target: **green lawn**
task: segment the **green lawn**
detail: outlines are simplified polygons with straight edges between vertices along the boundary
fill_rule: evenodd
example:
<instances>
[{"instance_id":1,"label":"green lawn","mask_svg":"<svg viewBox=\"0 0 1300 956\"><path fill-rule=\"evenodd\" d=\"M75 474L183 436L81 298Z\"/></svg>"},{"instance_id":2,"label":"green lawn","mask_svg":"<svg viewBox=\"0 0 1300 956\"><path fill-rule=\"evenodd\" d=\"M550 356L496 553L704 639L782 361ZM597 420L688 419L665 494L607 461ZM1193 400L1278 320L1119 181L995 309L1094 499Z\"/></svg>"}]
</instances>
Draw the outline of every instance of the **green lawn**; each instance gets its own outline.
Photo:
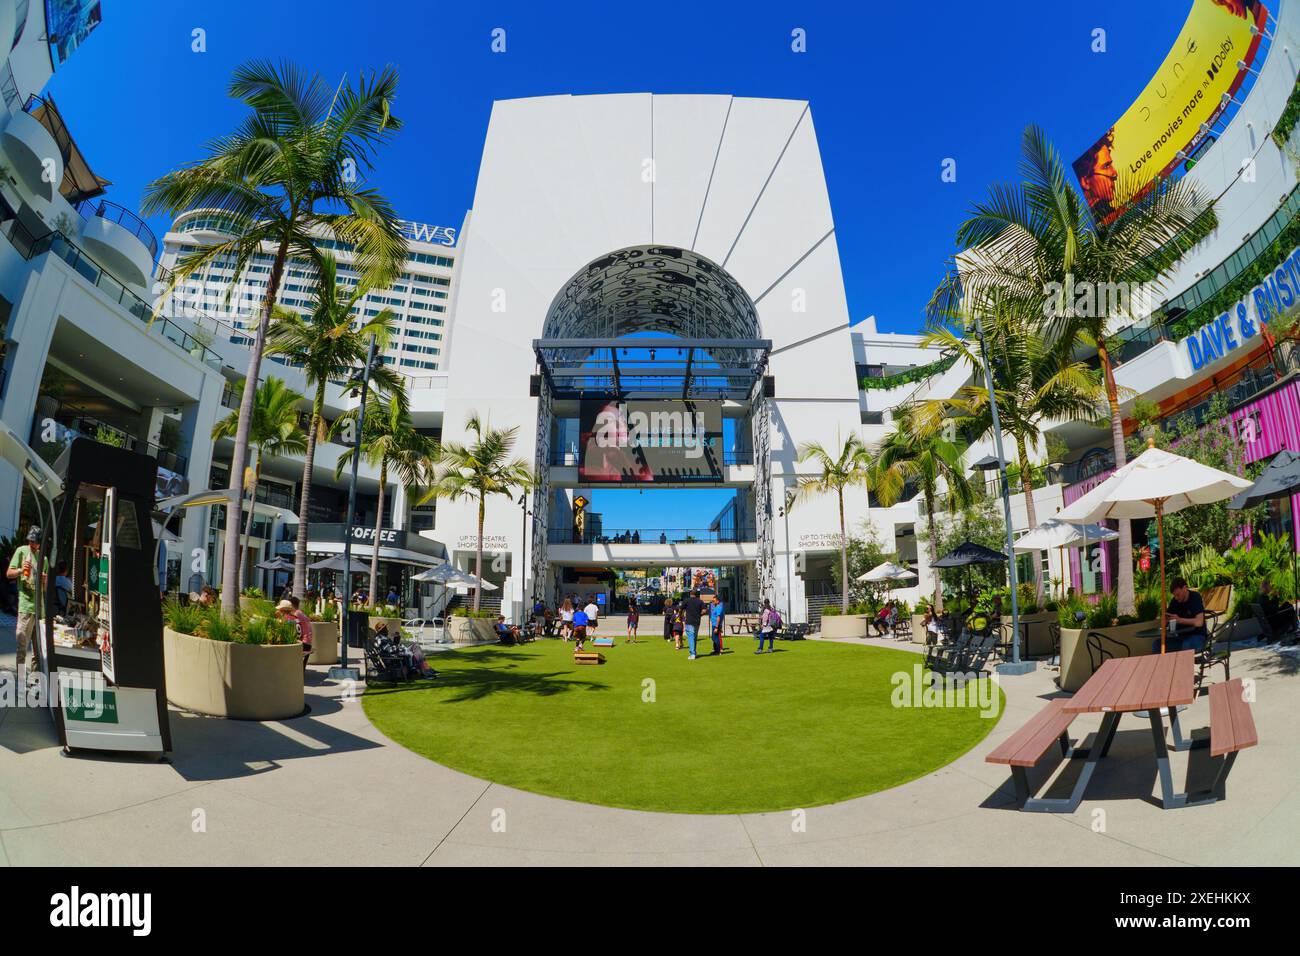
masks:
<instances>
[{"instance_id":1,"label":"green lawn","mask_svg":"<svg viewBox=\"0 0 1300 956\"><path fill-rule=\"evenodd\" d=\"M362 702L372 723L395 742L464 773L534 792L608 806L677 812L730 813L812 807L890 788L945 765L975 745L996 724L973 708L893 707L891 674L911 671L922 658L906 651L814 641L779 643L776 653L754 655L754 639L729 637L724 655L690 661L657 636L626 646L621 638L600 666L574 665L571 645L548 639L519 647L479 647L430 655L440 675L436 681L367 689ZM645 681L653 681L653 702L644 702Z\"/></svg>"}]
</instances>

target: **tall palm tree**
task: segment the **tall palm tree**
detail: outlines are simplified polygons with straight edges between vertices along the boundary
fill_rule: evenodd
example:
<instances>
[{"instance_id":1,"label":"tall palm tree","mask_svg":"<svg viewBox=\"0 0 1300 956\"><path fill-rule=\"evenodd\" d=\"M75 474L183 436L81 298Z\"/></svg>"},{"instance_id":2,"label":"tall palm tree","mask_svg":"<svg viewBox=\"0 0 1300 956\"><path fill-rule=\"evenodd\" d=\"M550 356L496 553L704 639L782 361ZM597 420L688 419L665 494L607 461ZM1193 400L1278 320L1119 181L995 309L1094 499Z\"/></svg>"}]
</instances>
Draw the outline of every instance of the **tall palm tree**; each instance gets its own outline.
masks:
<instances>
[{"instance_id":1,"label":"tall palm tree","mask_svg":"<svg viewBox=\"0 0 1300 956\"><path fill-rule=\"evenodd\" d=\"M943 506L952 515L973 501L973 491L962 460L966 446L956 438L947 436L948 426L931 405L912 404L898 407L895 412L895 427L881 443L873 460L874 481L878 498L883 506L888 507L898 501L908 485L917 488L923 497L927 518L929 564L932 569L939 557L936 515L940 485L947 487ZM934 579L934 608L938 614L943 610L942 586L938 573L932 571Z\"/></svg>"},{"instance_id":2,"label":"tall palm tree","mask_svg":"<svg viewBox=\"0 0 1300 956\"><path fill-rule=\"evenodd\" d=\"M1037 527L1038 521L1033 495L1033 466L1028 453L1039 444L1042 426L1050 420L1095 420L1105 399L1100 382L1085 362L1063 356L1038 329L1035 316L1027 316L1007 303L1000 303L986 323L985 334L1001 430L1014 441L1029 527ZM946 411L954 413L967 434L982 435L992 431L992 409L984 379L984 366L978 343L957 331L970 327L963 316L958 316L957 326L932 327L923 344L940 346L958 355L976 376L976 383L962 387L951 399L935 401ZM1032 554L1036 594L1040 605L1045 597L1040 552Z\"/></svg>"},{"instance_id":3,"label":"tall palm tree","mask_svg":"<svg viewBox=\"0 0 1300 956\"><path fill-rule=\"evenodd\" d=\"M471 412L465 427L474 434L471 443L443 442L429 488L419 503L442 498L451 500L468 499L477 502L477 533L474 575L482 579L483 535L487 500L495 494L513 498L515 494L533 487L535 478L528 463L523 458L510 458L519 428L493 429L475 412ZM479 611L481 588L475 587L473 610Z\"/></svg>"},{"instance_id":4,"label":"tall palm tree","mask_svg":"<svg viewBox=\"0 0 1300 956\"><path fill-rule=\"evenodd\" d=\"M215 262L231 265L239 277L264 247L274 251L264 299L257 320L234 441L230 489L242 493L253 405L272 308L278 293L286 260L292 256L319 263L318 237L321 233L351 248L366 285L384 286L398 273L407 251L399 220L385 197L362 185L378 150L402 125L391 112L398 74L390 67L332 90L322 79L288 63L250 62L236 69L227 91L252 111L233 133L209 142L206 158L164 175L147 186L142 207L145 214L176 214L200 207L218 210L232 221L237 234L182 255L159 300L167 299L181 280ZM235 580L239 558L237 537L228 535L223 560L223 580ZM227 587L222 594L223 610L234 613L238 593ZM237 526L242 511L238 494L230 509Z\"/></svg>"},{"instance_id":5,"label":"tall palm tree","mask_svg":"<svg viewBox=\"0 0 1300 956\"><path fill-rule=\"evenodd\" d=\"M379 469L379 484L368 593L371 607L377 606L378 557L380 534L382 528L385 488L391 473L403 485L409 500L416 495L437 452L436 444L432 438L416 431L403 403L396 400L370 396L367 401L364 429L359 445L363 458ZM358 445L354 445L339 456L335 471L336 479L351 462ZM355 419L356 411L349 411L345 417Z\"/></svg>"},{"instance_id":6,"label":"tall palm tree","mask_svg":"<svg viewBox=\"0 0 1300 956\"><path fill-rule=\"evenodd\" d=\"M330 254L322 254L315 282L311 311L306 315L277 305L268 337L267 354L281 356L304 370L308 382L315 386L303 471L294 562L294 593L301 598L306 594L309 507L317 442L325 438L323 411L328 381L344 382L365 365L370 337L374 335L378 348L383 349L395 335L396 315L388 308L357 326L352 314L361 298L370 290L361 283L351 290L337 284L337 264ZM404 377L381 364L371 372L371 386L405 404Z\"/></svg>"},{"instance_id":7,"label":"tall palm tree","mask_svg":"<svg viewBox=\"0 0 1300 956\"><path fill-rule=\"evenodd\" d=\"M253 523L257 488L260 482L264 460L268 456L304 454L307 437L300 426L298 405L305 397L286 386L280 378L268 377L256 390L252 418L249 430L249 440L254 452L255 463L252 481L248 491L250 502L241 544L238 577L238 591L242 592L245 585L246 563L243 557L246 553ZM239 412L235 410L216 424L211 432L214 439L234 437L238 431ZM227 537L238 537L237 526L231 523L228 511Z\"/></svg>"},{"instance_id":8,"label":"tall palm tree","mask_svg":"<svg viewBox=\"0 0 1300 956\"><path fill-rule=\"evenodd\" d=\"M834 494L837 499L839 520L841 561L841 612L847 614L848 610L849 589L844 495L846 488L857 487L869 488L872 474L869 453L857 433L851 433L838 448L829 448L818 442L811 442L800 445L797 452L797 460L800 464L811 462L815 464L818 473L799 476L790 503L791 508L802 501L824 494Z\"/></svg>"},{"instance_id":9,"label":"tall palm tree","mask_svg":"<svg viewBox=\"0 0 1300 956\"><path fill-rule=\"evenodd\" d=\"M1022 137L1021 182L993 187L987 200L975 204L971 216L958 228L956 261L929 303L933 315L953 314L963 301L972 314L988 314L993 299L1016 300L1044 317L1044 331L1065 356L1096 351L1106 392L1116 467L1126 463L1120 393L1115 379L1111 340L1121 325L1146 318L1139 291L1149 298L1159 292L1181 256L1218 224L1212 206L1187 179L1159 182L1143 193L1124 176L1117 184L1116 196L1138 196L1116 213L1098 219L1071 182L1072 174L1039 127L1029 126ZM1132 539L1129 520L1119 521L1117 609L1124 615L1134 611Z\"/></svg>"}]
</instances>

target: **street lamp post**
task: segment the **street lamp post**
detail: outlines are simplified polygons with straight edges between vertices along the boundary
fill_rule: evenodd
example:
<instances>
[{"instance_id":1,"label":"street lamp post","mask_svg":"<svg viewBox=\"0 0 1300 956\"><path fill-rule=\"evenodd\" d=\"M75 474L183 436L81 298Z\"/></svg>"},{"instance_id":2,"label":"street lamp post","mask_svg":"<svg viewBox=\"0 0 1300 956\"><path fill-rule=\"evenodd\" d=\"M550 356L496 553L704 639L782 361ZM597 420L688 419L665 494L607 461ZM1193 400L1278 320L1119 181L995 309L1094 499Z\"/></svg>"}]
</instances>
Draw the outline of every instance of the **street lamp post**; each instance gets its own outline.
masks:
<instances>
[{"instance_id":1,"label":"street lamp post","mask_svg":"<svg viewBox=\"0 0 1300 956\"><path fill-rule=\"evenodd\" d=\"M784 503L780 510L780 514L784 521L787 563L787 621L793 622L792 604L793 598L792 594L793 588L792 578L791 549L788 515L795 493L787 488L784 499Z\"/></svg>"},{"instance_id":2,"label":"street lamp post","mask_svg":"<svg viewBox=\"0 0 1300 956\"><path fill-rule=\"evenodd\" d=\"M998 665L997 673L1007 675L1017 675L1033 672L1037 668L1033 661L1021 661L1018 598L1018 578L1015 558L1009 486L996 397L991 367L988 357L982 317L976 314L976 325L990 406L995 447L1001 481L1001 493L1004 514L1012 612L1012 660Z\"/></svg>"},{"instance_id":3,"label":"street lamp post","mask_svg":"<svg viewBox=\"0 0 1300 956\"><path fill-rule=\"evenodd\" d=\"M350 608L351 574L351 545L356 506L356 493L369 379L375 365L377 344L376 336L371 334L365 367L360 373L359 384L354 374L351 384L359 385L360 401L353 447L347 509L344 531L343 567L344 581L344 632L341 644L341 659L339 665L330 668L328 675L331 679L359 680L359 670L348 665L348 640L353 612ZM377 539L371 547L379 547Z\"/></svg>"},{"instance_id":4,"label":"street lamp post","mask_svg":"<svg viewBox=\"0 0 1300 956\"><path fill-rule=\"evenodd\" d=\"M525 614L529 613L531 609L527 593L527 562L528 530L527 521L528 517L527 500L527 490L521 492L519 502L522 512L522 551L521 566L519 570L521 605L520 621L522 622Z\"/></svg>"}]
</instances>

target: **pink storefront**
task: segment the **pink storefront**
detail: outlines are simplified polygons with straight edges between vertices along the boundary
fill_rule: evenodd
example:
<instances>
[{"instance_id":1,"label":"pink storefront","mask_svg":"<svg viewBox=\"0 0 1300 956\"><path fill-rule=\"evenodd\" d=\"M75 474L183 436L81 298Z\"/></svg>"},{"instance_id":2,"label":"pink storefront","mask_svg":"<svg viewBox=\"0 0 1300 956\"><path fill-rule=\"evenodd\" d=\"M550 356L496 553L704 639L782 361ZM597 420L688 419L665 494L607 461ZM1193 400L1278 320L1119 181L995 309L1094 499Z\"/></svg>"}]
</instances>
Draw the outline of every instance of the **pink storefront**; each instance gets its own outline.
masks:
<instances>
[{"instance_id":1,"label":"pink storefront","mask_svg":"<svg viewBox=\"0 0 1300 956\"><path fill-rule=\"evenodd\" d=\"M1300 381L1287 381L1266 394L1247 403L1231 413L1236 434L1246 447L1245 460L1249 463L1269 458L1284 448L1300 452ZM1100 577L1100 587L1104 590L1111 588L1117 553L1116 543L1088 546L1089 571L1095 567ZM1066 487L1063 491L1063 500L1067 506L1105 480L1115 469L1109 469L1088 479ZM1079 549L1071 549L1069 558L1071 583L1077 593L1093 593L1098 587L1094 579L1085 592ZM1300 494L1291 499L1292 541L1298 539L1297 516L1300 512ZM1144 543L1134 540L1135 550ZM1116 522L1107 522L1113 528Z\"/></svg>"}]
</instances>

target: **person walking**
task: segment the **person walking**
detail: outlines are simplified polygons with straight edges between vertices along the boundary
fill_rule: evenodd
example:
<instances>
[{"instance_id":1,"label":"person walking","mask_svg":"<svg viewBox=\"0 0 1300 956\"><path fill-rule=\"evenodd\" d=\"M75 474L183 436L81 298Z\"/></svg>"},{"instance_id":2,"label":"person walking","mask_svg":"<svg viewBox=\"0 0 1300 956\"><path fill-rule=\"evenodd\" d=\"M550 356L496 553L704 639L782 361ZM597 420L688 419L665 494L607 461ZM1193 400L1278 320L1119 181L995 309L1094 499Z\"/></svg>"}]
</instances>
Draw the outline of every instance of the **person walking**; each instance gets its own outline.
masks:
<instances>
[{"instance_id":1,"label":"person walking","mask_svg":"<svg viewBox=\"0 0 1300 956\"><path fill-rule=\"evenodd\" d=\"M762 654L764 641L766 637L769 652L774 652L774 645L775 635L781 624L782 619L779 612L771 606L770 600L764 599L760 622L760 627L757 635L759 643L756 654Z\"/></svg>"},{"instance_id":2,"label":"person walking","mask_svg":"<svg viewBox=\"0 0 1300 956\"><path fill-rule=\"evenodd\" d=\"M600 611L594 594L589 594L587 605L583 609L587 618L587 627L589 632L594 632L598 627L598 622Z\"/></svg>"},{"instance_id":3,"label":"person walking","mask_svg":"<svg viewBox=\"0 0 1300 956\"><path fill-rule=\"evenodd\" d=\"M7 579L15 582L18 592L18 610L16 632L16 652L17 686L20 690L26 687L26 662L30 653L32 671L36 666L36 647L39 631L35 600L37 588L43 588L48 576L49 562L41 553L41 528L32 525L26 536L26 544L15 549L6 573Z\"/></svg>"},{"instance_id":4,"label":"person walking","mask_svg":"<svg viewBox=\"0 0 1300 956\"><path fill-rule=\"evenodd\" d=\"M639 623L639 609L635 597L630 597L628 602L627 621L627 629L628 635L626 643L637 643L637 631Z\"/></svg>"},{"instance_id":5,"label":"person walking","mask_svg":"<svg viewBox=\"0 0 1300 956\"><path fill-rule=\"evenodd\" d=\"M705 612L704 604L699 595L699 589L693 589L688 596L682 603L683 630L688 646L688 660L695 660L697 656L696 651L697 633L701 619Z\"/></svg>"},{"instance_id":6,"label":"person walking","mask_svg":"<svg viewBox=\"0 0 1300 956\"><path fill-rule=\"evenodd\" d=\"M573 635L574 624L573 622L575 610L571 597L566 597L560 609L560 631L561 639L567 642Z\"/></svg>"},{"instance_id":7,"label":"person walking","mask_svg":"<svg viewBox=\"0 0 1300 956\"><path fill-rule=\"evenodd\" d=\"M723 650L723 637L725 608L721 598L716 596L709 609L709 616L712 635L713 649L713 656L721 655Z\"/></svg>"},{"instance_id":8,"label":"person walking","mask_svg":"<svg viewBox=\"0 0 1300 956\"><path fill-rule=\"evenodd\" d=\"M663 605L663 637L666 642L672 639L673 631L672 626L674 614L674 605L671 598L666 598Z\"/></svg>"}]
</instances>

